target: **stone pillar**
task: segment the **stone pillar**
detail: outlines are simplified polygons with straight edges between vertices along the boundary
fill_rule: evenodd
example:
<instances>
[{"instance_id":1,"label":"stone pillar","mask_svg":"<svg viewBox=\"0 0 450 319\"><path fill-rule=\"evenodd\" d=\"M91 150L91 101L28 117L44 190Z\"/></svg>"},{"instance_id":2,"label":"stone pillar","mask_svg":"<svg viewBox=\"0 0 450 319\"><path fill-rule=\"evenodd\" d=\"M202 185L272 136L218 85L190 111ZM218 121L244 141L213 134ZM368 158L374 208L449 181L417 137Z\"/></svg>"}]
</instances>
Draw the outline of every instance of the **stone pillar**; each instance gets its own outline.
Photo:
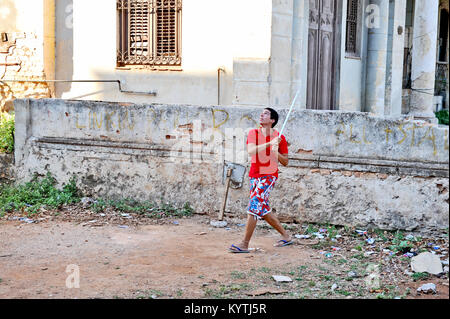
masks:
<instances>
[{"instance_id":1,"label":"stone pillar","mask_svg":"<svg viewBox=\"0 0 450 319\"><path fill-rule=\"evenodd\" d=\"M272 0L272 23L271 46L270 73L270 79L269 104L274 107L288 107L291 103L291 90L292 54L293 46L294 0Z\"/></svg>"},{"instance_id":2,"label":"stone pillar","mask_svg":"<svg viewBox=\"0 0 450 319\"><path fill-rule=\"evenodd\" d=\"M368 25L368 40L367 63L366 88L366 111L379 115L384 116L385 111L386 73L388 44L389 22L389 0L371 0L367 12L368 16L366 22Z\"/></svg>"},{"instance_id":3,"label":"stone pillar","mask_svg":"<svg viewBox=\"0 0 450 319\"><path fill-rule=\"evenodd\" d=\"M389 41L388 45L389 49L388 55L389 67L386 71L387 77L387 82L389 87L386 91L386 102L385 115L389 116L399 116L402 112L402 97L403 75L404 49L405 26L406 16L406 0L390 0L390 26Z\"/></svg>"},{"instance_id":4,"label":"stone pillar","mask_svg":"<svg viewBox=\"0 0 450 319\"><path fill-rule=\"evenodd\" d=\"M412 75L411 73L412 89L410 107L410 114L417 118L430 120L436 122L435 116L433 110L433 101L435 82L436 58L438 13L439 0L415 0L414 24L413 35L412 60Z\"/></svg>"}]
</instances>

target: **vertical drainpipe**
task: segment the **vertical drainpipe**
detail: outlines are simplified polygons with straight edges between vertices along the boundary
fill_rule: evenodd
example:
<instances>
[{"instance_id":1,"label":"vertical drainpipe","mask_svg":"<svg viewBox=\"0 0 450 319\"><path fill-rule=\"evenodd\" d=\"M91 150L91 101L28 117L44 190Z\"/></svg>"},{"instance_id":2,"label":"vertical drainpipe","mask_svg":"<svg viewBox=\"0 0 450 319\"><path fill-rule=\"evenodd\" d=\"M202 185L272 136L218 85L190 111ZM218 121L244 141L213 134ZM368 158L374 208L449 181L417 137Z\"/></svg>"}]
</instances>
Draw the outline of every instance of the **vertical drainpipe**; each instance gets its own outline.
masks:
<instances>
[{"instance_id":1,"label":"vertical drainpipe","mask_svg":"<svg viewBox=\"0 0 450 319\"><path fill-rule=\"evenodd\" d=\"M217 104L220 105L220 71L225 72L225 69L223 67L219 67L217 70Z\"/></svg>"}]
</instances>

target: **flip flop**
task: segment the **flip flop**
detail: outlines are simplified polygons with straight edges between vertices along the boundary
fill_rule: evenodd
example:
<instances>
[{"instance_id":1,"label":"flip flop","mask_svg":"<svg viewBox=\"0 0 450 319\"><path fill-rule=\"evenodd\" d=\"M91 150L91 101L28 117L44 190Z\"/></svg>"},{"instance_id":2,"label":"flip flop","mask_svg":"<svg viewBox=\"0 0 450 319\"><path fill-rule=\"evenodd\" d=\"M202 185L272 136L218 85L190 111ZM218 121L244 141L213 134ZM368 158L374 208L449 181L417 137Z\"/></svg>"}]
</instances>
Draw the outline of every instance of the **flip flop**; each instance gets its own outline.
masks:
<instances>
[{"instance_id":1,"label":"flip flop","mask_svg":"<svg viewBox=\"0 0 450 319\"><path fill-rule=\"evenodd\" d=\"M233 253L249 253L249 250L242 249L238 247L233 244L232 244L230 248L229 249L230 252Z\"/></svg>"},{"instance_id":2,"label":"flip flop","mask_svg":"<svg viewBox=\"0 0 450 319\"><path fill-rule=\"evenodd\" d=\"M290 241L284 240L280 240L277 242L278 243L273 246L276 247L282 247L293 244L293 242L291 239Z\"/></svg>"}]
</instances>

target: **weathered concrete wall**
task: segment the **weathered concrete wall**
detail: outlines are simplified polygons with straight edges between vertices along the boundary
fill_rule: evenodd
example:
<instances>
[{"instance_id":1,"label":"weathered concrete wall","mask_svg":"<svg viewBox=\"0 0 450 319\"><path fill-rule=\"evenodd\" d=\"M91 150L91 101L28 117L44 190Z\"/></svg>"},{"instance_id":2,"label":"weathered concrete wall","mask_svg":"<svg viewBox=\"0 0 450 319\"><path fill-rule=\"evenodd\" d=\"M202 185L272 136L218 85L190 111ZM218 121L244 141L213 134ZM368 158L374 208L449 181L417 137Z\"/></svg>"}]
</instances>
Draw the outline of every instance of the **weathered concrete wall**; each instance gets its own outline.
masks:
<instances>
[{"instance_id":1,"label":"weathered concrete wall","mask_svg":"<svg viewBox=\"0 0 450 319\"><path fill-rule=\"evenodd\" d=\"M28 180L35 171L42 175L49 171L61 182L67 182L73 174L77 175L79 184L86 193L97 196L138 198L158 200L162 198L182 204L189 201L196 210L215 214L220 208L224 192L222 177L224 160L250 165L245 150L246 133L255 126L260 110L254 108L177 106L81 101L69 101L54 99L16 99L16 142L15 158L18 181ZM271 203L278 212L299 220L395 229L430 231L448 228L448 127L400 118L384 118L362 113L302 110L293 112L285 130L290 150L290 162L288 167L281 167L280 179L273 192ZM229 191L227 211L244 215L248 197L248 177L243 188ZM280 111L280 127L288 110L284 109Z\"/></svg>"},{"instance_id":2,"label":"weathered concrete wall","mask_svg":"<svg viewBox=\"0 0 450 319\"><path fill-rule=\"evenodd\" d=\"M3 179L13 179L14 177L14 154L0 153L0 181Z\"/></svg>"}]
</instances>

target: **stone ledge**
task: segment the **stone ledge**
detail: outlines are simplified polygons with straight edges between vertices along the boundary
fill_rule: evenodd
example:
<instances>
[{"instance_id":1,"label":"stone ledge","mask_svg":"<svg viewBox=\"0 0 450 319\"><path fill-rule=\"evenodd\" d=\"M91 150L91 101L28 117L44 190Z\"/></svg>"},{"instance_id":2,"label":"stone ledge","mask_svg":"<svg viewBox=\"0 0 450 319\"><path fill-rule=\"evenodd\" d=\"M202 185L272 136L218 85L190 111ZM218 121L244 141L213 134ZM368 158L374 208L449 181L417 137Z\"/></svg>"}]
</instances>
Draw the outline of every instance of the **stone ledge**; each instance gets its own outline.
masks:
<instances>
[{"instance_id":1,"label":"stone ledge","mask_svg":"<svg viewBox=\"0 0 450 319\"><path fill-rule=\"evenodd\" d=\"M365 158L336 157L307 154L294 154L290 156L290 167L295 167L356 172L365 172L395 175L400 175L426 177L449 177L449 171L448 164L444 163L429 163L406 161L394 161ZM42 137L44 138L32 138L32 145L39 145L39 147L56 149L65 148L72 151L79 151L86 150L93 147L97 152L125 154L139 156L173 157L171 146L150 143L146 144L129 142L121 142L94 140L63 138ZM196 148L196 151L177 151L177 157L199 159L200 157L202 161L209 162L219 158L219 154L210 151L205 153L201 148Z\"/></svg>"}]
</instances>

